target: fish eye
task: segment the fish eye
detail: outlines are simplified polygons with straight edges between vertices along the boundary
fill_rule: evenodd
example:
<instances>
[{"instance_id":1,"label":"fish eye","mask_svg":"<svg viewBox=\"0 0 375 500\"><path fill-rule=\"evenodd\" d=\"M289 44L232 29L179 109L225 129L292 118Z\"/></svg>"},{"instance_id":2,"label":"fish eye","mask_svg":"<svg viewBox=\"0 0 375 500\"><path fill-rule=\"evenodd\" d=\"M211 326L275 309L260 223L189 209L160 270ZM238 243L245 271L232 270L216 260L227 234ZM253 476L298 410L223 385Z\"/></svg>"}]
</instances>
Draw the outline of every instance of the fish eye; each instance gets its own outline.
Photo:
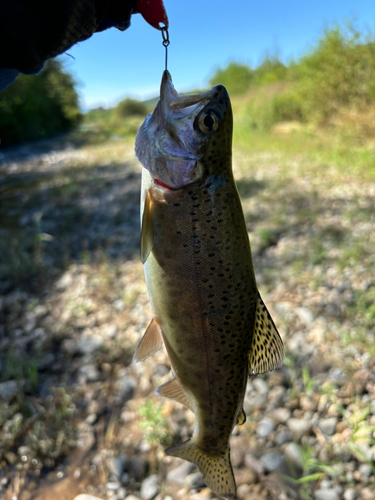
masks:
<instances>
[{"instance_id":1,"label":"fish eye","mask_svg":"<svg viewBox=\"0 0 375 500\"><path fill-rule=\"evenodd\" d=\"M201 132L207 134L213 131L217 130L219 122L218 118L214 112L212 111L206 111L200 115L198 121L198 126Z\"/></svg>"}]
</instances>

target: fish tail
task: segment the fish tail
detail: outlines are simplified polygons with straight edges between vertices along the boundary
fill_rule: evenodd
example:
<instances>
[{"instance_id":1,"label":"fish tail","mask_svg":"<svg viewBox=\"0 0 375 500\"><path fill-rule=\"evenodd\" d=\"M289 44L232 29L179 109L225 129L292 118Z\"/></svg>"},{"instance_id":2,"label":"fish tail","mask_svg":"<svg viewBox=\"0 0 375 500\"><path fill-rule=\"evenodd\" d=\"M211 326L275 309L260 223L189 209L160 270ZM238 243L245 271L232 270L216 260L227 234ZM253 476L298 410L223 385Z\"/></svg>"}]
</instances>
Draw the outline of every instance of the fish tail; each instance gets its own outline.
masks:
<instances>
[{"instance_id":1,"label":"fish tail","mask_svg":"<svg viewBox=\"0 0 375 500\"><path fill-rule=\"evenodd\" d=\"M217 495L227 500L235 500L236 487L230 459L230 453L229 446L223 455L210 455L205 453L192 439L178 445L166 449L165 452L168 455L182 458L191 462L198 466L203 475L203 478L209 488Z\"/></svg>"}]
</instances>

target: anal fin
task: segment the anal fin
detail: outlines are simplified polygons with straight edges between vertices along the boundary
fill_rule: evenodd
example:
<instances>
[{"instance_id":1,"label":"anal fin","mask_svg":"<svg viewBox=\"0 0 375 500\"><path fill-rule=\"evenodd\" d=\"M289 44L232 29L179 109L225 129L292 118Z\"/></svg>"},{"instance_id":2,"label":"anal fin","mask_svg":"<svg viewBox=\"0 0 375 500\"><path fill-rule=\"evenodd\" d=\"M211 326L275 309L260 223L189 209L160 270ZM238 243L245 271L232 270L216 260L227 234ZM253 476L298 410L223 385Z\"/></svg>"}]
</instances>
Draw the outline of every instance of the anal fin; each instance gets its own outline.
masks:
<instances>
[{"instance_id":1,"label":"anal fin","mask_svg":"<svg viewBox=\"0 0 375 500\"><path fill-rule=\"evenodd\" d=\"M143 265L146 261L153 247L154 243L154 232L152 218L152 198L149 190L147 190L145 198L143 213L142 217L141 238L141 261Z\"/></svg>"},{"instance_id":2,"label":"anal fin","mask_svg":"<svg viewBox=\"0 0 375 500\"><path fill-rule=\"evenodd\" d=\"M282 366L284 357L284 350L282 341L275 325L267 309L259 294L256 309L252 344L249 354L249 373L253 375L266 372L271 371Z\"/></svg>"},{"instance_id":3,"label":"anal fin","mask_svg":"<svg viewBox=\"0 0 375 500\"><path fill-rule=\"evenodd\" d=\"M159 350L162 346L162 333L161 328L156 318L153 318L148 326L142 339L133 357L133 362L137 363L144 360Z\"/></svg>"},{"instance_id":4,"label":"anal fin","mask_svg":"<svg viewBox=\"0 0 375 500\"><path fill-rule=\"evenodd\" d=\"M192 407L187 394L177 379L174 379L160 386L155 390L155 394L173 399L179 402L184 405L188 408L193 411Z\"/></svg>"},{"instance_id":5,"label":"anal fin","mask_svg":"<svg viewBox=\"0 0 375 500\"><path fill-rule=\"evenodd\" d=\"M243 425L246 421L246 415L243 408L242 409L237 416L237 425Z\"/></svg>"}]
</instances>

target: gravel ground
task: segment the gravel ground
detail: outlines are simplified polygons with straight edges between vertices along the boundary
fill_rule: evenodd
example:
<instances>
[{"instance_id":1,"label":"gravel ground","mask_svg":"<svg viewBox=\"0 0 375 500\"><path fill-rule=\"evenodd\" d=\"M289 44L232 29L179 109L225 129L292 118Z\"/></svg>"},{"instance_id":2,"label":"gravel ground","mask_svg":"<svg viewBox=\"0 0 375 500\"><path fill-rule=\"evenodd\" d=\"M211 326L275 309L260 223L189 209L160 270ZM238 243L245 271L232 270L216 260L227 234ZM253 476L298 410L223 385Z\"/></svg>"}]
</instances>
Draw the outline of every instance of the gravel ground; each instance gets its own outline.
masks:
<instances>
[{"instance_id":1,"label":"gravel ground","mask_svg":"<svg viewBox=\"0 0 375 500\"><path fill-rule=\"evenodd\" d=\"M132 144L113 141L83 148L64 141L49 141L2 152L0 159L0 255L0 497L9 500L94 500L99 499L126 500L208 500L214 497L192 463L164 456L163 448L187 438L193 431L194 415L180 404L153 395L153 389L170 379L170 366L164 350L140 364L131 365L132 355L151 317L139 254L139 205L140 167L133 158ZM310 165L305 158L286 160L275 154L246 155L235 152L235 169L253 250L253 259L260 290L287 347L284 367L278 371L249 379L244 406L248 421L231 435L232 461L240 500L266 499L273 500L375 500L375 364L374 360L375 278L375 234L374 187L345 176L328 166Z\"/></svg>"}]
</instances>

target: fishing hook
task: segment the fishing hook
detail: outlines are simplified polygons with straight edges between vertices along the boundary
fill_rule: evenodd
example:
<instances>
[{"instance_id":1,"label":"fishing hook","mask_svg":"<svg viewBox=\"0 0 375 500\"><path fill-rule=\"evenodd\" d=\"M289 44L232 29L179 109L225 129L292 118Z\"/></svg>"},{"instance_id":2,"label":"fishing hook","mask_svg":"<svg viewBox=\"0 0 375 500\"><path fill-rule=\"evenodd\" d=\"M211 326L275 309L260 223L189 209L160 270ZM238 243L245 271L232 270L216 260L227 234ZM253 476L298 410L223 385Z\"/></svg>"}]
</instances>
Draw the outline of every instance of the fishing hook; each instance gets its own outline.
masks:
<instances>
[{"instance_id":1,"label":"fishing hook","mask_svg":"<svg viewBox=\"0 0 375 500\"><path fill-rule=\"evenodd\" d=\"M165 54L165 70L167 70L168 56L168 47L170 43L169 36L168 28L166 26L162 26L164 27L161 27L162 39L163 39L162 44L165 48L166 49Z\"/></svg>"}]
</instances>

